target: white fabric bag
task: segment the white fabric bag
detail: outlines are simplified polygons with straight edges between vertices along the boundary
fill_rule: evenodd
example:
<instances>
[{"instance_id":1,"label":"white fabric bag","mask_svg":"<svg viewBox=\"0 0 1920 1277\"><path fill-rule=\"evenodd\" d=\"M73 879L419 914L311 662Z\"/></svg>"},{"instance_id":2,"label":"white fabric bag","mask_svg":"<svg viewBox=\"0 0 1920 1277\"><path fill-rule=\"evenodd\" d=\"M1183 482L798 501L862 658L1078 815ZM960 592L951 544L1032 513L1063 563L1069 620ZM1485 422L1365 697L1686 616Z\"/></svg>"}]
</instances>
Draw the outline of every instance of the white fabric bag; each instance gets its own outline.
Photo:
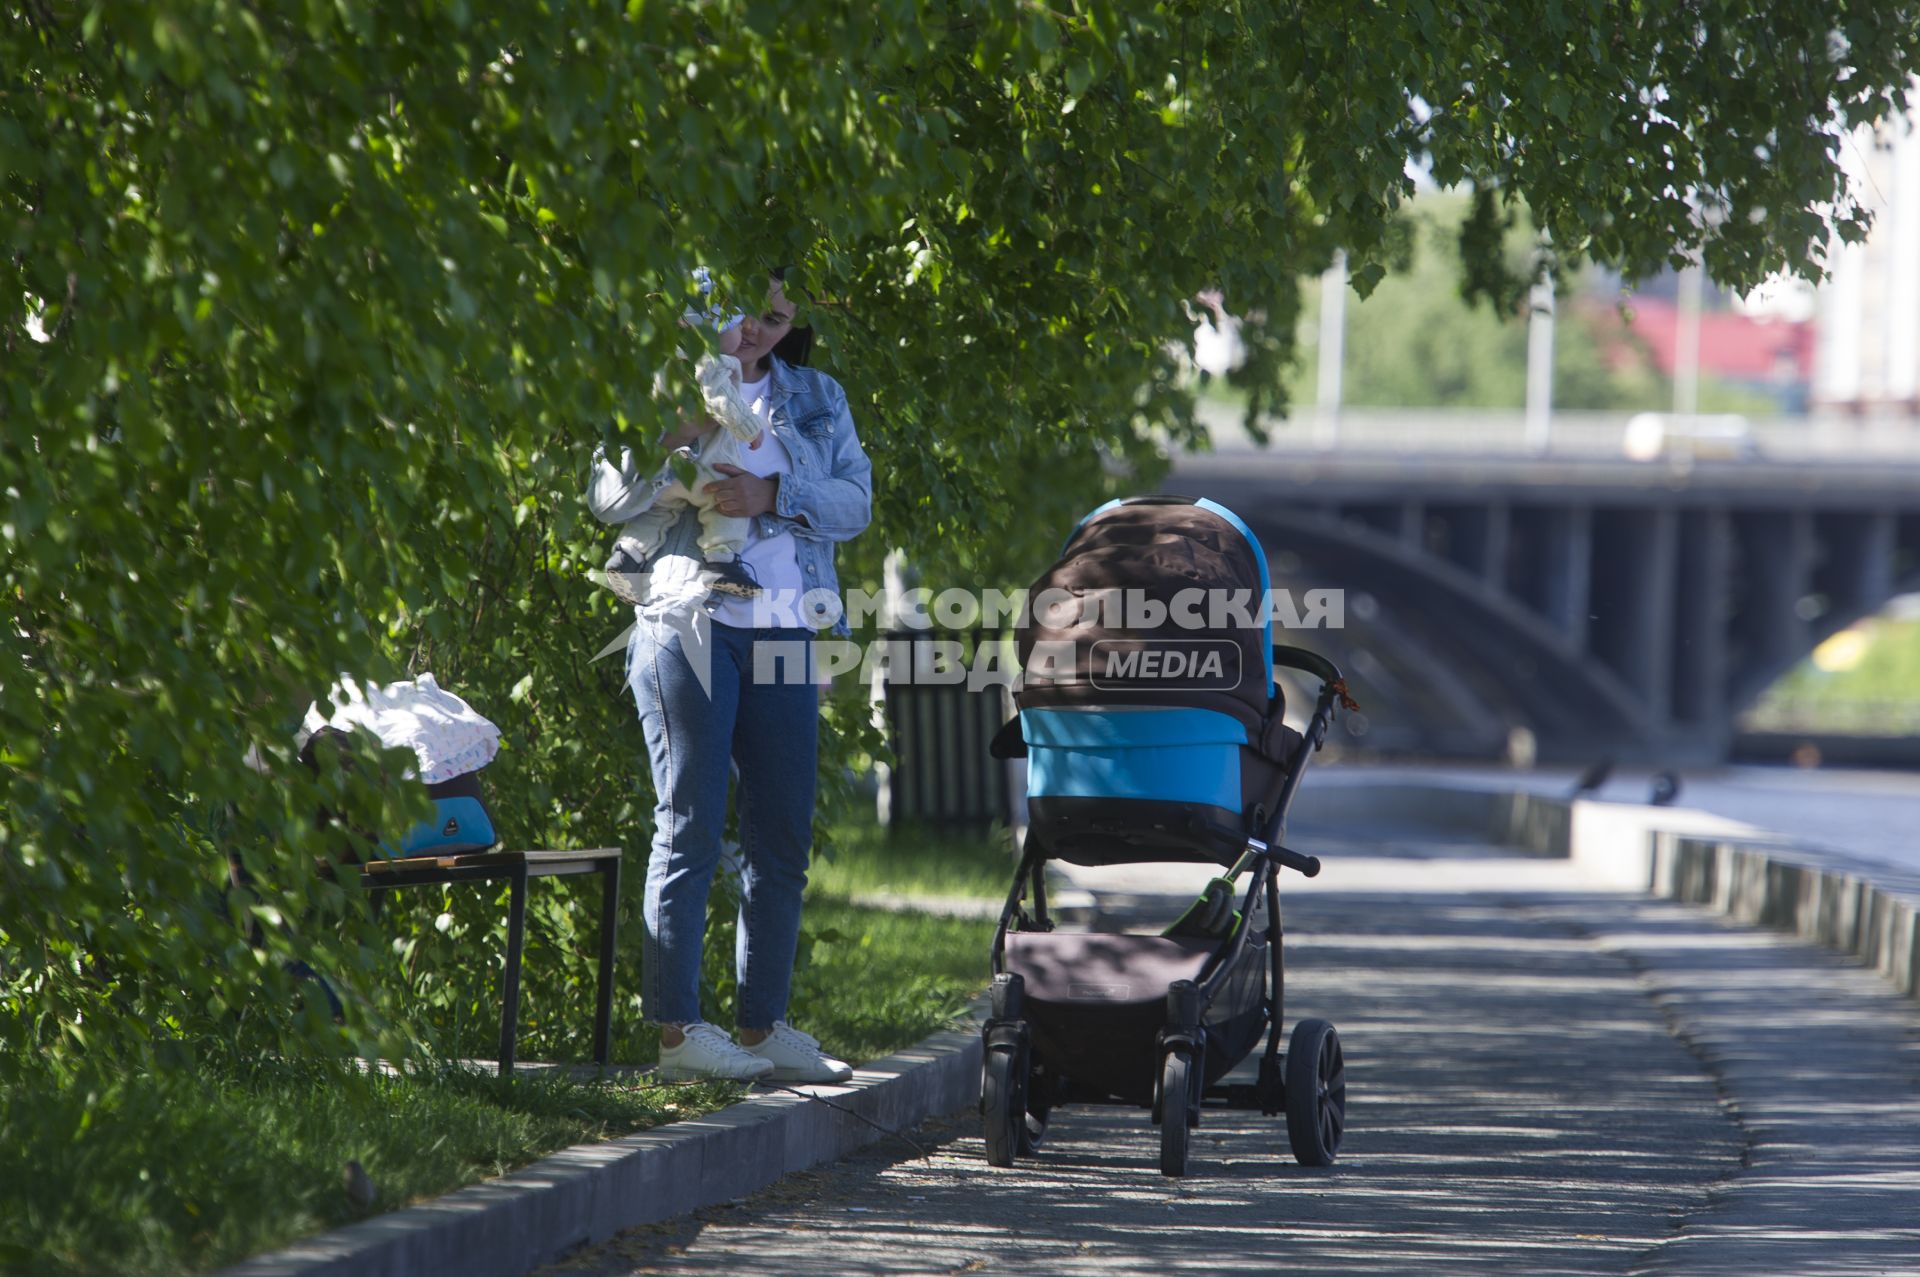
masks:
<instances>
[{"instance_id":1,"label":"white fabric bag","mask_svg":"<svg viewBox=\"0 0 1920 1277\"><path fill-rule=\"evenodd\" d=\"M295 744L302 747L313 733L328 725L347 732L360 727L371 731L388 747L412 748L419 762L416 775L423 784L437 784L485 767L498 754L500 729L456 695L439 688L431 673L424 673L416 679L365 688L344 675L328 694L336 712L330 717L322 715L318 702L310 706Z\"/></svg>"}]
</instances>

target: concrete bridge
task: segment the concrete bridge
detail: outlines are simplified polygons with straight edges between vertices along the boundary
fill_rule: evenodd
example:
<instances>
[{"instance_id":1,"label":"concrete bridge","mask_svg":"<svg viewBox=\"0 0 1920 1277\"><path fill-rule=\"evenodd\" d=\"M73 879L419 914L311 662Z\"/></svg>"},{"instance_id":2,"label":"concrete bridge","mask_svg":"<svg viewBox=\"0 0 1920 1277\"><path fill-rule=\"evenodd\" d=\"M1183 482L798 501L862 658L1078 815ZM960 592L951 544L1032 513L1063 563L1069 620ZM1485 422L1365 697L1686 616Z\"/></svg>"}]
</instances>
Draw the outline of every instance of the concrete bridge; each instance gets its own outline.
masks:
<instances>
[{"instance_id":1,"label":"concrete bridge","mask_svg":"<svg viewBox=\"0 0 1920 1277\"><path fill-rule=\"evenodd\" d=\"M1359 745L1456 757L1499 754L1516 726L1532 731L1542 760L1577 762L1606 757L1685 764L1725 758L1737 715L1820 641L1920 584L1920 450L1882 451L1866 459L1773 449L1744 461L1633 462L1593 445L1534 455L1433 437L1434 447L1359 445L1314 451L1304 429L1292 428L1265 449L1226 429L1215 452L1181 455L1166 490L1220 499L1253 524L1269 551L1277 586L1347 590L1346 629L1306 637L1349 670L1365 713Z\"/></svg>"}]
</instances>

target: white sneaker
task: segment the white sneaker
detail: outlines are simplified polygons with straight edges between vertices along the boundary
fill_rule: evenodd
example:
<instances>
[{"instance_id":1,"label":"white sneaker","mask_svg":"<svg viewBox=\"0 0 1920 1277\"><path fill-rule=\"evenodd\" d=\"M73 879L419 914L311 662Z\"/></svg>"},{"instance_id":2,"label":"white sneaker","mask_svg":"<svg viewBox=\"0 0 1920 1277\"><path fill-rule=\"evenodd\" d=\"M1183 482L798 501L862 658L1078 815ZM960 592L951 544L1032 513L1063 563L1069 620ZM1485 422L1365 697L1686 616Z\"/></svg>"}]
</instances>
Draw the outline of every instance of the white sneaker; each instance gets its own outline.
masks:
<instances>
[{"instance_id":1,"label":"white sneaker","mask_svg":"<svg viewBox=\"0 0 1920 1277\"><path fill-rule=\"evenodd\" d=\"M775 1021L770 1035L757 1045L743 1046L742 1050L769 1062L772 1067L765 1080L792 1083L822 1083L843 1082L851 1078L853 1070L850 1065L822 1053L819 1041L781 1021Z\"/></svg>"},{"instance_id":2,"label":"white sneaker","mask_svg":"<svg viewBox=\"0 0 1920 1277\"><path fill-rule=\"evenodd\" d=\"M712 1079L738 1081L754 1081L768 1076L776 1067L771 1060L749 1053L714 1025L704 1022L693 1022L684 1026L684 1041L676 1047L661 1046L657 1075L664 1080Z\"/></svg>"}]
</instances>

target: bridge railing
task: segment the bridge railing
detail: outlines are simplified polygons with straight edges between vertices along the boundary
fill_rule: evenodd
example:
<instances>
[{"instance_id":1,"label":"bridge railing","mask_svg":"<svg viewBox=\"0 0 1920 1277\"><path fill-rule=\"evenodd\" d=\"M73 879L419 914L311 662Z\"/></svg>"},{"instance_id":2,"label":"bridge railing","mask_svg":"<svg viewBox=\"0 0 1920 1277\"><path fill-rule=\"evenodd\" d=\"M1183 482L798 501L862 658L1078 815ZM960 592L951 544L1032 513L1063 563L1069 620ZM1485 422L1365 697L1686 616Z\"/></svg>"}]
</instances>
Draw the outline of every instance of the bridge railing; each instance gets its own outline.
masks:
<instances>
[{"instance_id":1,"label":"bridge railing","mask_svg":"<svg viewBox=\"0 0 1920 1277\"><path fill-rule=\"evenodd\" d=\"M1343 408L1335 421L1302 404L1291 417L1269 423L1270 449L1287 452L1408 453L1471 455L1525 455L1536 452L1522 412L1506 410ZM1696 442L1688 442L1686 423L1675 423L1662 456L1692 456L1700 459L1749 455L1760 461L1832 460L1841 461L1883 460L1920 463L1920 418L1810 415L1744 418L1736 430L1722 417ZM1544 456L1621 459L1627 457L1628 425L1638 413L1567 411L1552 415ZM1203 398L1197 411L1219 450L1251 446L1238 404Z\"/></svg>"}]
</instances>

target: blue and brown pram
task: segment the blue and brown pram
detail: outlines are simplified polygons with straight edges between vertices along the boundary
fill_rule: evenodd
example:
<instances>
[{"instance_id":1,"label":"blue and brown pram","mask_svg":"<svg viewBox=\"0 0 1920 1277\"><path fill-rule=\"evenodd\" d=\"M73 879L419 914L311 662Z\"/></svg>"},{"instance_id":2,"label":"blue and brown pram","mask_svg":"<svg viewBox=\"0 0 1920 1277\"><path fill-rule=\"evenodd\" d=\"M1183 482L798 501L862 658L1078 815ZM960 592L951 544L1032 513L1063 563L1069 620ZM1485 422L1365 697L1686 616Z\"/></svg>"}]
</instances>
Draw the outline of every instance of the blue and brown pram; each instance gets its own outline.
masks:
<instances>
[{"instance_id":1,"label":"blue and brown pram","mask_svg":"<svg viewBox=\"0 0 1920 1277\"><path fill-rule=\"evenodd\" d=\"M1037 1148L1055 1109L1070 1103L1117 1103L1149 1107L1160 1130L1162 1172L1184 1175L1190 1131L1206 1106L1244 1107L1286 1117L1292 1153L1306 1166L1333 1162L1345 1127L1345 1068L1338 1035L1327 1020L1301 1020L1281 1053L1283 973L1279 870L1317 874L1320 862L1282 847L1288 806L1339 705L1351 708L1339 670L1322 656L1271 642L1268 563L1255 535L1234 513L1211 501L1155 495L1112 502L1086 517L1029 595L1030 619L1017 636L1024 671L1015 718L994 740L995 754L1028 758L1028 827L1022 857L992 944L992 1016L985 1026L982 1106L988 1161L1003 1167ZM1204 894L1161 935L1058 931L1048 912L1045 872L1050 859L1083 866L1190 861L1222 867ZM1322 684L1304 734L1285 725L1275 665L1306 672ZM1265 1036L1253 1080L1229 1085L1225 1080Z\"/></svg>"}]
</instances>

